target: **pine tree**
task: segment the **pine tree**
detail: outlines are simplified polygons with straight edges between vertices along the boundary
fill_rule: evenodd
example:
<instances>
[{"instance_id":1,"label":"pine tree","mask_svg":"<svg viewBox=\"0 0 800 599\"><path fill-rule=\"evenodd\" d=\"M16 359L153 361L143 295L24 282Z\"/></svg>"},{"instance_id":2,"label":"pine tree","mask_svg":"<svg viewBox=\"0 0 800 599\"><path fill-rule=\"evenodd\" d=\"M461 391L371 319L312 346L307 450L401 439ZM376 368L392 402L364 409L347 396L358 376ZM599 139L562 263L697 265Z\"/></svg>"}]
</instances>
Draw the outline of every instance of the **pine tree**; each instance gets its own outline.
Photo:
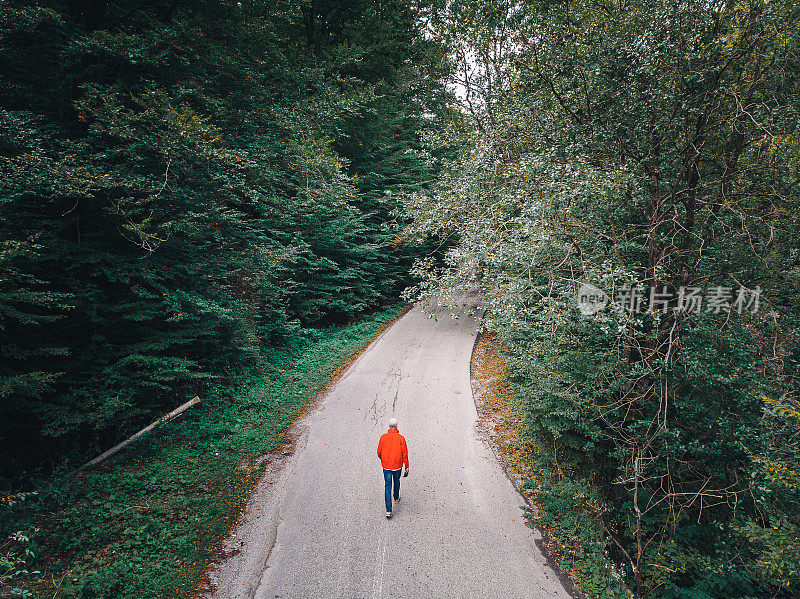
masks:
<instances>
[{"instance_id":1,"label":"pine tree","mask_svg":"<svg viewBox=\"0 0 800 599\"><path fill-rule=\"evenodd\" d=\"M92 0L28 3L4 0L0 8L0 48L4 56L0 97L0 166L2 193L0 238L8 242L9 258L1 263L3 350L14 358L3 363L5 405L14 412L15 439L4 433L0 449L10 469L83 456L112 444L180 401L257 364L266 349L302 337L304 328L345 321L394 300L409 278L403 267L421 249L396 243L395 200L387 200L397 189L425 185L434 169L412 155L428 122L424 114L445 111L442 88L420 85L429 74L442 72L440 45L422 36L422 11L411 2L385 3L377 13L369 2L120 2L113 5ZM352 140L357 128L368 132L369 155L354 150Z\"/></svg>"}]
</instances>

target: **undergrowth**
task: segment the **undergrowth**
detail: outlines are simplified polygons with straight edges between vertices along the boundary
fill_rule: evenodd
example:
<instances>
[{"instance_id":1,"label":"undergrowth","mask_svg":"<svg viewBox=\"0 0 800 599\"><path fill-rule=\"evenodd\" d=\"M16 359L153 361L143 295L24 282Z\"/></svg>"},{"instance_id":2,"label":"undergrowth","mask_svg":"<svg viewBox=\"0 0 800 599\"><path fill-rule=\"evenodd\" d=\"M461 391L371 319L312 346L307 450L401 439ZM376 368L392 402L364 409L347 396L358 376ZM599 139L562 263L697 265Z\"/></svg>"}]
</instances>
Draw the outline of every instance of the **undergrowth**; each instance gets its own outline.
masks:
<instances>
[{"instance_id":1,"label":"undergrowth","mask_svg":"<svg viewBox=\"0 0 800 599\"><path fill-rule=\"evenodd\" d=\"M520 391L506 358L506 350L495 333L484 331L478 337L472 363L473 384L478 402L478 411L482 421L491 423L490 441L509 476L528 503L528 523L542 531L548 556L553 560L560 570L569 575L572 585L585 597L595 599L628 598L632 595L609 556L610 541L597 514L602 508L596 489L563 473L548 460L543 459L543 454L531 433L521 409Z\"/></svg>"},{"instance_id":2,"label":"undergrowth","mask_svg":"<svg viewBox=\"0 0 800 599\"><path fill-rule=\"evenodd\" d=\"M557 556L559 565L569 573L575 585L586 597L594 599L628 598L632 596L609 556L610 541L596 515L599 502L597 490L582 482L551 471L541 462L536 465L536 475L526 481L526 487L537 489L537 498L540 509L538 523L545 533L549 551Z\"/></svg>"},{"instance_id":3,"label":"undergrowth","mask_svg":"<svg viewBox=\"0 0 800 599\"><path fill-rule=\"evenodd\" d=\"M35 495L28 495L26 501L3 505L2 538L23 530L30 536L25 570L32 572L11 581L18 594L57 598L129 599L190 597L205 581L208 566L226 533L231 529L268 460L256 460L279 447L285 440L282 434L304 406L388 324L402 313L403 307L392 307L359 323L343 327L307 331L304 338L291 347L270 351L259 372L250 373L227 386L216 388L178 420L169 423L136 441L133 445L95 469L57 475L35 484Z\"/></svg>"}]
</instances>

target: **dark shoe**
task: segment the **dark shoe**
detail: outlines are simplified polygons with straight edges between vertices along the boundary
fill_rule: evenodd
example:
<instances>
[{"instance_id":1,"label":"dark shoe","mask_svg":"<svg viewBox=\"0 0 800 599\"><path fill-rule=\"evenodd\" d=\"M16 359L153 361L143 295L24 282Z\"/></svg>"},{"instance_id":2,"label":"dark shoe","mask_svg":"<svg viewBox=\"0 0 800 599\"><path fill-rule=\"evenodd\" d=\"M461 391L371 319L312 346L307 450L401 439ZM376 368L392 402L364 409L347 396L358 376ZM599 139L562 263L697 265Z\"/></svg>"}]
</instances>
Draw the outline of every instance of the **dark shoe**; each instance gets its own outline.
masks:
<instances>
[{"instance_id":1,"label":"dark shoe","mask_svg":"<svg viewBox=\"0 0 800 599\"><path fill-rule=\"evenodd\" d=\"M386 513L386 518L388 519L392 517L392 513L393 512L389 511L387 512Z\"/></svg>"}]
</instances>

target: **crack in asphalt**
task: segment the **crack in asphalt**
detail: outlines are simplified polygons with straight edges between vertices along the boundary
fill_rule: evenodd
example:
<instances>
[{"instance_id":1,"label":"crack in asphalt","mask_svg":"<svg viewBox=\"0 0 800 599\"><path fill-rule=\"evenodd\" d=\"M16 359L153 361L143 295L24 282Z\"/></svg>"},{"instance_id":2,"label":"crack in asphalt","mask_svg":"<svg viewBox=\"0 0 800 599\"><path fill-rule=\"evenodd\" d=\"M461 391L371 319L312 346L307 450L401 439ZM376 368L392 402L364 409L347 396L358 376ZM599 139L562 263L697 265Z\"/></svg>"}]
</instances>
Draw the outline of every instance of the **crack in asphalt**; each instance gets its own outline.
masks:
<instances>
[{"instance_id":1,"label":"crack in asphalt","mask_svg":"<svg viewBox=\"0 0 800 599\"><path fill-rule=\"evenodd\" d=\"M552 575L518 509L524 502L473 428L477 415L471 392L469 365L476 323L471 318L430 320L416 307L373 343L321 400L326 410L309 411L297 425L305 430L294 454L259 484L233 539L248 541L239 554L229 557L213 574L215 599L335 598L399 597L441 599L456 597L501 597L511 599L548 596L569 599L562 586ZM415 473L403 479L402 502L395 505L392 519L384 518L383 479L375 451L378 435L391 408L409 442Z\"/></svg>"},{"instance_id":2,"label":"crack in asphalt","mask_svg":"<svg viewBox=\"0 0 800 599\"><path fill-rule=\"evenodd\" d=\"M377 409L377 405L379 398L380 394L376 392L375 396L372 403L370 410L374 426L379 423L379 418Z\"/></svg>"},{"instance_id":3,"label":"crack in asphalt","mask_svg":"<svg viewBox=\"0 0 800 599\"><path fill-rule=\"evenodd\" d=\"M262 556L248 579L248 586L246 590L247 595L247 599L254 599L263 583L265 573L268 567L268 561L276 545L278 535L278 531L281 521L280 512L280 508L278 505L275 510L275 514L270 525L265 548L262 551Z\"/></svg>"}]
</instances>

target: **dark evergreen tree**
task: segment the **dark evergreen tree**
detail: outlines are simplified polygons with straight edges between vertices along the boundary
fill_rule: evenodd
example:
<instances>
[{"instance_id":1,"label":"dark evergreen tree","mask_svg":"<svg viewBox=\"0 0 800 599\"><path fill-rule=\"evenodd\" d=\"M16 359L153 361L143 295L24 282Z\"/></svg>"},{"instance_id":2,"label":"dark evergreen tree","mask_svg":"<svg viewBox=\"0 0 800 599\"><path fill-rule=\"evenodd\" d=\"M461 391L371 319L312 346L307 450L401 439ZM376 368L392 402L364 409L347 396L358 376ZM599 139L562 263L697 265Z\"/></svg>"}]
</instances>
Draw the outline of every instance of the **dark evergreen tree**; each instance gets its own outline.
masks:
<instances>
[{"instance_id":1,"label":"dark evergreen tree","mask_svg":"<svg viewBox=\"0 0 800 599\"><path fill-rule=\"evenodd\" d=\"M407 280L406 267L421 248L396 243L395 192L427 184L435 167L416 153L422 133L445 107L443 89L434 84L444 65L442 47L422 35L422 9L407 1L381 3L355 2L106 2L83 0L26 3L6 0L0 3L0 50L4 57L0 78L0 172L2 179L0 238L0 344L3 354L0 385L0 454L4 455L2 475L102 449L217 380L253 366L267 345L284 343L310 326L347 320L395 299Z\"/></svg>"}]
</instances>

